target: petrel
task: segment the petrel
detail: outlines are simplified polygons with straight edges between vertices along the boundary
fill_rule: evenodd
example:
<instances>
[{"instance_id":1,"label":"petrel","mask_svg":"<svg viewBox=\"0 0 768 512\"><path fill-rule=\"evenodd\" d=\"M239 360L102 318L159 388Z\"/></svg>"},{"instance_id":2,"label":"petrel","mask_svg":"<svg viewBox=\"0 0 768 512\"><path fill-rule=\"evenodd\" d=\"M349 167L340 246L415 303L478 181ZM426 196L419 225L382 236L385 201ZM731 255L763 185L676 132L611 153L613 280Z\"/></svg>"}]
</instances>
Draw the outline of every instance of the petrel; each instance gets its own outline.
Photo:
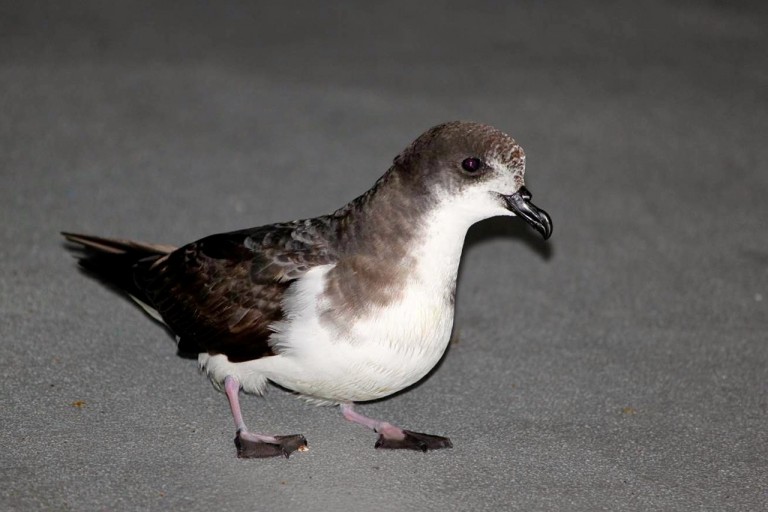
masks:
<instances>
[{"instance_id":1,"label":"petrel","mask_svg":"<svg viewBox=\"0 0 768 512\"><path fill-rule=\"evenodd\" d=\"M549 214L535 206L524 184L525 154L513 138L490 126L468 122L449 122L427 130L394 159L393 164L371 189L329 215L212 235L179 247L69 233L62 234L84 252L79 261L86 272L120 289L175 335L180 353L194 355L217 389L225 391L236 427L235 442L238 458L284 456L308 449L304 435L270 435L247 430L240 408L239 391L261 395L271 382L318 404L338 405L344 417L379 434L375 448L430 450L453 446L448 438L411 431L358 413L353 404L387 397L419 381L439 362L449 342L453 325L456 278L465 235L470 225L493 216L519 216L547 239L553 231Z\"/></svg>"}]
</instances>

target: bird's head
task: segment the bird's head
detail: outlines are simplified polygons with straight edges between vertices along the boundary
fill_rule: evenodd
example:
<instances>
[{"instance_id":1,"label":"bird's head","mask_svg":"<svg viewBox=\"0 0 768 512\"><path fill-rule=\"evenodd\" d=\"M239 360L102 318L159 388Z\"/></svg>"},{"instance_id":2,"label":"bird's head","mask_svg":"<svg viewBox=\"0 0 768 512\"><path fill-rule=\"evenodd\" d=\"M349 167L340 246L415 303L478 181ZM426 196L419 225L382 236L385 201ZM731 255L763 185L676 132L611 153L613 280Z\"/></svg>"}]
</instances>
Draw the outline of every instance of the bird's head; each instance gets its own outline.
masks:
<instances>
[{"instance_id":1,"label":"bird's head","mask_svg":"<svg viewBox=\"0 0 768 512\"><path fill-rule=\"evenodd\" d=\"M418 138L395 159L394 166L404 178L420 184L426 194L434 200L447 204L452 208L466 212L467 218L474 222L494 216L519 216L540 233L546 240L552 234L552 223L549 215L531 202L531 195L524 185L525 157L523 149L508 135L490 126L474 123L457 121L439 125L427 131Z\"/></svg>"}]
</instances>

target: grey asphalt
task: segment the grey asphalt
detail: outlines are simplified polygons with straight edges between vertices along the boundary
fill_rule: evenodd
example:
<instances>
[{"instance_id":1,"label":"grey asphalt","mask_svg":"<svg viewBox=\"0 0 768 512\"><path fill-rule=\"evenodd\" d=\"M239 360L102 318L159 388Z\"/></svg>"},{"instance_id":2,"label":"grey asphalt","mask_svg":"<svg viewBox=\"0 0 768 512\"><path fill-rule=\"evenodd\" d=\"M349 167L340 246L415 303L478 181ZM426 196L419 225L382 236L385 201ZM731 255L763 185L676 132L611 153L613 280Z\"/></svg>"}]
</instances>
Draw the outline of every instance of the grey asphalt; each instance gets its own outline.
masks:
<instances>
[{"instance_id":1,"label":"grey asphalt","mask_svg":"<svg viewBox=\"0 0 768 512\"><path fill-rule=\"evenodd\" d=\"M0 6L0 374L2 381L0 510L431 511L768 510L768 12L761 2L285 2L155 2L3 2ZM246 419L256 430L306 434L311 450L286 459L237 460L233 449L234 430L226 401L188 359L177 358L171 338L126 300L80 273L57 232L64 230L178 244L217 232L328 213L367 189L408 142L431 125L456 118L493 124L517 138L528 154L527 184L537 205L551 213L555 233L547 244L518 220L494 219L474 227L468 236L459 283L455 340L441 366L422 385L391 399L361 406L360 411L418 430L452 437L454 449L428 453L374 451L375 435L343 420L336 409L311 407L280 390L242 400Z\"/></svg>"}]
</instances>

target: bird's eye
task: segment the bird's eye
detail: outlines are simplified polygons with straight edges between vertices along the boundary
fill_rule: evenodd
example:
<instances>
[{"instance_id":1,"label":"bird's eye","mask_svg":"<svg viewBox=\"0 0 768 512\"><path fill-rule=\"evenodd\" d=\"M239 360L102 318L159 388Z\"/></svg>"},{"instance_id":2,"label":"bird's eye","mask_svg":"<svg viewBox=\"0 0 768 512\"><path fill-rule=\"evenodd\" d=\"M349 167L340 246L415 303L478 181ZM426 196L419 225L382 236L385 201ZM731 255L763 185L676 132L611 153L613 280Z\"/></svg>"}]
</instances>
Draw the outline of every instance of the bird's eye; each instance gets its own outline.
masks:
<instances>
[{"instance_id":1,"label":"bird's eye","mask_svg":"<svg viewBox=\"0 0 768 512\"><path fill-rule=\"evenodd\" d=\"M462 165L463 170L469 173L477 173L483 166L483 162L478 158L474 157L470 157L463 160L461 165Z\"/></svg>"}]
</instances>

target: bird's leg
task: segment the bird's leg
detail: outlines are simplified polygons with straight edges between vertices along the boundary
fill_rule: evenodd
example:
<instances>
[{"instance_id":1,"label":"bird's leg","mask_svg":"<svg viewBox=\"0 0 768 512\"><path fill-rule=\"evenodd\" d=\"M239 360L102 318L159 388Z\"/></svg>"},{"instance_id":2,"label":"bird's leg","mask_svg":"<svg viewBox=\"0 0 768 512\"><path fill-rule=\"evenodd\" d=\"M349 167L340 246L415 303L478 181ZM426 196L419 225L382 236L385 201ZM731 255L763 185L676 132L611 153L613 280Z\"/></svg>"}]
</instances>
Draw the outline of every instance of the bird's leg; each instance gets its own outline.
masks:
<instances>
[{"instance_id":1,"label":"bird's leg","mask_svg":"<svg viewBox=\"0 0 768 512\"><path fill-rule=\"evenodd\" d=\"M370 418L355 411L352 403L345 403L340 405L341 411L345 419L368 428L379 434L379 438L375 444L375 448L392 449L410 449L424 451L442 448L452 448L452 443L448 438L405 430L386 422Z\"/></svg>"},{"instance_id":2,"label":"bird's leg","mask_svg":"<svg viewBox=\"0 0 768 512\"><path fill-rule=\"evenodd\" d=\"M228 375L224 382L224 387L229 403L237 431L234 441L238 458L261 458L277 456L283 456L287 458L295 451L304 451L308 450L306 439L303 435L272 436L249 432L244 422L239 403L239 397L240 385L238 380Z\"/></svg>"}]
</instances>

